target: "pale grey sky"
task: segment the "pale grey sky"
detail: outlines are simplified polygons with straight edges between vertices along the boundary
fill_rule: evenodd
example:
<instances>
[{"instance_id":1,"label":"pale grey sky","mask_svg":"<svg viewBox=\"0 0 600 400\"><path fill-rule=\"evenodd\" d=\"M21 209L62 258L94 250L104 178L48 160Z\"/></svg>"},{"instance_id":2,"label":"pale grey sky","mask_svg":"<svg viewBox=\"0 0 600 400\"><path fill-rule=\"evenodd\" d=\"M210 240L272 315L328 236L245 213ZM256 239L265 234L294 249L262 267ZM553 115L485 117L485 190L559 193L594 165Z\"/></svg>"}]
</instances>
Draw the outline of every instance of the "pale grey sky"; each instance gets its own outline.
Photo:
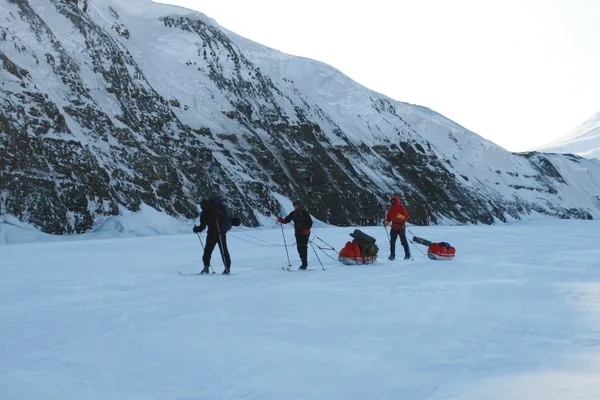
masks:
<instances>
[{"instance_id":1,"label":"pale grey sky","mask_svg":"<svg viewBox=\"0 0 600 400\"><path fill-rule=\"evenodd\" d=\"M600 0L386 0L352 1L306 0L300 1L264 0L161 0L203 12L226 28L252 40L287 53L316 59L332 65L363 85L399 100L429 107L479 134L512 151L521 151L545 144L561 136L600 110Z\"/></svg>"}]
</instances>

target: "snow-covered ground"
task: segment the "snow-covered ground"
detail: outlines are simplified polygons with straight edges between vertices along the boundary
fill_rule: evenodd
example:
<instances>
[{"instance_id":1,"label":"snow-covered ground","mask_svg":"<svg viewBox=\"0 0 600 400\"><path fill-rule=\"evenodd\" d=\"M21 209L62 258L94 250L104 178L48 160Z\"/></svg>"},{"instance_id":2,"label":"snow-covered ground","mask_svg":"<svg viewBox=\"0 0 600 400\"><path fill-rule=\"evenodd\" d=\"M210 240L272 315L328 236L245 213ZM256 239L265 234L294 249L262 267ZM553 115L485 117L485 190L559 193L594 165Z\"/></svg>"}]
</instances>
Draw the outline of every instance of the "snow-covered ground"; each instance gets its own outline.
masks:
<instances>
[{"instance_id":1,"label":"snow-covered ground","mask_svg":"<svg viewBox=\"0 0 600 400\"><path fill-rule=\"evenodd\" d=\"M280 270L287 262L279 229L238 230L229 235L235 276L181 276L200 270L201 247L195 234L0 245L0 398L4 400L57 399L197 400L390 399L429 400L454 399L599 399L600 393L600 252L598 244L599 221L537 221L493 226L411 228L415 234L433 240L447 240L457 247L457 258L451 262L433 262L413 249L415 261L381 262L373 266L342 266L319 253L327 269L323 272L311 250L310 262L315 271L291 273ZM313 233L338 249L349 239L350 228L316 228ZM365 228L380 241L382 260L388 256L384 228ZM286 226L287 243L293 242L292 230ZM212 261L218 273L222 266L218 256ZM291 247L292 263L298 265L297 253Z\"/></svg>"}]
</instances>

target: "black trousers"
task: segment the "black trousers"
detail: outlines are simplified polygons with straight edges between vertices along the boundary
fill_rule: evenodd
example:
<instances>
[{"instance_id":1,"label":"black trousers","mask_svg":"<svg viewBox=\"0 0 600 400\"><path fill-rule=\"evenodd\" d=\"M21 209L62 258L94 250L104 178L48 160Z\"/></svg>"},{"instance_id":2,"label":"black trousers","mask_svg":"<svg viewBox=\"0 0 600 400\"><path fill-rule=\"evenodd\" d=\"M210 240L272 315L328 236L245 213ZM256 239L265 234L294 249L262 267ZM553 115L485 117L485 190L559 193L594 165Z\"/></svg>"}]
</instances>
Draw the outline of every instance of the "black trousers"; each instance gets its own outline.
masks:
<instances>
[{"instance_id":1,"label":"black trousers","mask_svg":"<svg viewBox=\"0 0 600 400\"><path fill-rule=\"evenodd\" d=\"M309 240L309 236L308 235L304 235L300 232L296 232L296 240L298 253L300 257L302 264L302 266L306 267L307 265L308 247Z\"/></svg>"},{"instance_id":2,"label":"black trousers","mask_svg":"<svg viewBox=\"0 0 600 400\"><path fill-rule=\"evenodd\" d=\"M217 245L218 245L221 254L225 261L225 266L228 271L231 265L231 260L229 252L227 246L226 234L218 234L217 232L213 232L209 231L207 234L206 243L203 256L203 262L205 267L208 267L210 265L211 257L212 253Z\"/></svg>"},{"instance_id":3,"label":"black trousers","mask_svg":"<svg viewBox=\"0 0 600 400\"><path fill-rule=\"evenodd\" d=\"M400 230L391 229L390 244L390 254L395 256L395 247L398 236L400 236L400 240L403 248L404 248L405 256L410 256L410 251L406 236L406 228L401 226Z\"/></svg>"}]
</instances>

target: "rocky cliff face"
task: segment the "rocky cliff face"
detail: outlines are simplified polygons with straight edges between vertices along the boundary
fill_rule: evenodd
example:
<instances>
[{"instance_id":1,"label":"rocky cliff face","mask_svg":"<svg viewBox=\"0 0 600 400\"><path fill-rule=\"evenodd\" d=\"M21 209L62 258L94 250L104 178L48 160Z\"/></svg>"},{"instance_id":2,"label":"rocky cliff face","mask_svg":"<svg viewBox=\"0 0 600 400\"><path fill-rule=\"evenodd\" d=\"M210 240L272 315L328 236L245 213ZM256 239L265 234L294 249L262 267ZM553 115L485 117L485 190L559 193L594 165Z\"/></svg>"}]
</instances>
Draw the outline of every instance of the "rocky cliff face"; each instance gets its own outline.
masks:
<instances>
[{"instance_id":1,"label":"rocky cliff face","mask_svg":"<svg viewBox=\"0 0 600 400\"><path fill-rule=\"evenodd\" d=\"M278 195L302 199L318 219L335 224L375 224L382 218L384 206L391 193L401 193L415 224L446 222L472 223L521 218L533 212L557 217L591 218L600 216L600 163L571 156L531 154L511 154L429 109L398 102L362 87L334 69L319 62L288 56L244 39L225 30L201 14L144 0L0 0L0 212L13 214L49 233L84 232L124 208L136 211L144 203L174 216L195 217L200 199L212 193L223 193L248 225L257 225L261 216L273 216L279 211Z\"/></svg>"}]
</instances>

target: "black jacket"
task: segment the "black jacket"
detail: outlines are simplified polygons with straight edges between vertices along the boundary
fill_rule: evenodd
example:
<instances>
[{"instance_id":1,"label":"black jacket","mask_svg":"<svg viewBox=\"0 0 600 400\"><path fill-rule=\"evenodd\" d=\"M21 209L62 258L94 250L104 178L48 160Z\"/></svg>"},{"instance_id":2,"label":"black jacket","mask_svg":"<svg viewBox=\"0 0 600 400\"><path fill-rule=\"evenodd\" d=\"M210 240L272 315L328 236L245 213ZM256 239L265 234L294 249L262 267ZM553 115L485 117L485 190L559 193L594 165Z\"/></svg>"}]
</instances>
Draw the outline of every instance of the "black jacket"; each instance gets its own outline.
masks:
<instances>
[{"instance_id":1,"label":"black jacket","mask_svg":"<svg viewBox=\"0 0 600 400\"><path fill-rule=\"evenodd\" d=\"M200 225L199 230L202 231L207 227L209 232L219 232L224 235L231 227L231 223L228 211L226 207L220 205L223 203L217 199L213 201L209 200L202 200L201 205L202 211L200 215Z\"/></svg>"},{"instance_id":2,"label":"black jacket","mask_svg":"<svg viewBox=\"0 0 600 400\"><path fill-rule=\"evenodd\" d=\"M299 210L295 210L291 212L288 216L283 219L285 219L285 223L294 222L294 226L297 233L298 233L305 229L311 229L313 225L312 219L309 213L306 209L301 209Z\"/></svg>"}]
</instances>

